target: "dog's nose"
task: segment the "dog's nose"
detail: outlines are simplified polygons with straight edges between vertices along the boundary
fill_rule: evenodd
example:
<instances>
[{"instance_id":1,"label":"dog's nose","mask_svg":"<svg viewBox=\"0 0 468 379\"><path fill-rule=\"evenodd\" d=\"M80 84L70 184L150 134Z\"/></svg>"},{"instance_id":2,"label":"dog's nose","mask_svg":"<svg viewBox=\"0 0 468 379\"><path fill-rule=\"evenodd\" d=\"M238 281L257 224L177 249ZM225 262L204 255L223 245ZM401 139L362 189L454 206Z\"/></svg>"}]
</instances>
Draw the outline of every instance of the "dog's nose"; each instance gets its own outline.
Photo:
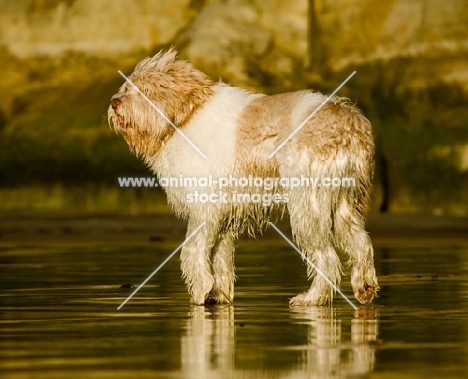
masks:
<instances>
[{"instance_id":1,"label":"dog's nose","mask_svg":"<svg viewBox=\"0 0 468 379\"><path fill-rule=\"evenodd\" d=\"M117 110L118 106L122 103L122 100L119 98L114 98L112 99L111 100L111 107L115 110Z\"/></svg>"}]
</instances>

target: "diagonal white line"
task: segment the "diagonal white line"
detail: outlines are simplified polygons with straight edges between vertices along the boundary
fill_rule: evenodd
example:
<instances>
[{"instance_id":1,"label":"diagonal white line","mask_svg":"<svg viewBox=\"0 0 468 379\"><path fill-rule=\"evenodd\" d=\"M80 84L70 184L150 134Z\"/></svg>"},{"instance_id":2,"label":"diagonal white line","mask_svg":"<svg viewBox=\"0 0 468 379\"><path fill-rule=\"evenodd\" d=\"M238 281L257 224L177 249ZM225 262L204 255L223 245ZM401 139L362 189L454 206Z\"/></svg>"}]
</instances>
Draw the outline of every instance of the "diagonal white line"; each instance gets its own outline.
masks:
<instances>
[{"instance_id":1,"label":"diagonal white line","mask_svg":"<svg viewBox=\"0 0 468 379\"><path fill-rule=\"evenodd\" d=\"M329 285L337 292L355 309L357 309L357 308L341 291L336 285L327 278L323 272L319 269L306 257L304 253L295 246L272 222L268 222L287 242L300 254L302 258L308 262L317 272L320 276L322 276Z\"/></svg>"},{"instance_id":2,"label":"diagonal white line","mask_svg":"<svg viewBox=\"0 0 468 379\"><path fill-rule=\"evenodd\" d=\"M204 158L207 158L205 154L182 132L172 121L168 119L166 115L143 93L140 90L132 81L119 70L119 74L141 95L142 95L145 100L168 122L190 145Z\"/></svg>"},{"instance_id":3,"label":"diagonal white line","mask_svg":"<svg viewBox=\"0 0 468 379\"><path fill-rule=\"evenodd\" d=\"M196 230L192 232L178 248L157 268L156 268L150 276L128 297L117 309L118 310L119 310L138 292L156 273L175 255L185 244L187 242L205 225L206 221L204 221Z\"/></svg>"},{"instance_id":4,"label":"diagonal white line","mask_svg":"<svg viewBox=\"0 0 468 379\"><path fill-rule=\"evenodd\" d=\"M279 150L309 121L334 95L347 83L356 72L355 70L353 73L349 75L347 79L338 87L336 88L334 92L330 95L321 103L319 107L318 107L308 116L306 120L301 123L279 146L268 156L268 159L272 158L277 152Z\"/></svg>"}]
</instances>

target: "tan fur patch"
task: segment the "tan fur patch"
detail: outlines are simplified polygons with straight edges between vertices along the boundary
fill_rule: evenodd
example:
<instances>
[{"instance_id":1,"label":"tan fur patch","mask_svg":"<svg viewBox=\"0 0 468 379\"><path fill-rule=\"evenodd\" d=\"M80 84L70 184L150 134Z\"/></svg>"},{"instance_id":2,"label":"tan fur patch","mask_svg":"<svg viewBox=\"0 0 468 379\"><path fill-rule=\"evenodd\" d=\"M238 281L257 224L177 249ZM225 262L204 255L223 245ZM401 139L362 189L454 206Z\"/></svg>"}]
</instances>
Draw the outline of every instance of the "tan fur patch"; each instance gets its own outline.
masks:
<instances>
[{"instance_id":1,"label":"tan fur patch","mask_svg":"<svg viewBox=\"0 0 468 379\"><path fill-rule=\"evenodd\" d=\"M373 148L373 138L370 125L367 119L363 118L358 110L344 102L333 103L328 101L308 122L297 135L295 140L299 147L313 151L319 159L329 159L336 155L337 149L349 149L352 151L360 151L362 148L372 154Z\"/></svg>"},{"instance_id":2,"label":"tan fur patch","mask_svg":"<svg viewBox=\"0 0 468 379\"><path fill-rule=\"evenodd\" d=\"M241 116L239 126L237 151L238 161L240 171L249 174L253 174L263 177L273 177L278 175L277 159L268 159L268 157L275 149L292 131L291 115L298 102L306 95L308 91L299 91L293 93L281 94L270 96L262 96L252 101L246 108Z\"/></svg>"}]
</instances>

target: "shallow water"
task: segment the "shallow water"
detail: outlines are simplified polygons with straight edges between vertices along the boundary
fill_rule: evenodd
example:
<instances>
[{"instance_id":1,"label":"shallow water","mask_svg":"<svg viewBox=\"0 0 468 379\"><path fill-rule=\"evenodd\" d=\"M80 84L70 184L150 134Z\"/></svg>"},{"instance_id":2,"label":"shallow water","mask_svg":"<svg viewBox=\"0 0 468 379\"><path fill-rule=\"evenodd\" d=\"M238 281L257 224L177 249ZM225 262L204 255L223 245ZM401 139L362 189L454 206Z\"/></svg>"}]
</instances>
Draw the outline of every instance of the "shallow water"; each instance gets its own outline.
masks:
<instances>
[{"instance_id":1,"label":"shallow water","mask_svg":"<svg viewBox=\"0 0 468 379\"><path fill-rule=\"evenodd\" d=\"M234 306L191 307L180 275L178 256L169 261L119 312L117 308L134 290L119 288L124 283L140 284L179 244L162 242L135 244L72 243L64 244L3 244L0 248L1 290L0 299L0 372L2 378L232 378L430 378L459 378L465 376L468 368L468 247L462 245L423 243L376 247L376 266L381 285L380 297L373 306L353 308L337 296L333 306L289 309L288 299L307 288L304 266L299 256L284 241L262 238L241 241L238 249L236 297ZM351 298L348 276L342 282L342 291Z\"/></svg>"}]
</instances>

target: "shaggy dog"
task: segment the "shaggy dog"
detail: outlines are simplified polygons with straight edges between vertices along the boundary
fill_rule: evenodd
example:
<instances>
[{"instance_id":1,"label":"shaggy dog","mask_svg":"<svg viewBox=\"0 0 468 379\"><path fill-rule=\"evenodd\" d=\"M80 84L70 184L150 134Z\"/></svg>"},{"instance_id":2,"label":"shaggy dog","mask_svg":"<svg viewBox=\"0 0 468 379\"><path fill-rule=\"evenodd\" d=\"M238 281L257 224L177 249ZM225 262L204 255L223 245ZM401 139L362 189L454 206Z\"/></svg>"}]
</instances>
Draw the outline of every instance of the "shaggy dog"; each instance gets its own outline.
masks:
<instances>
[{"instance_id":1,"label":"shaggy dog","mask_svg":"<svg viewBox=\"0 0 468 379\"><path fill-rule=\"evenodd\" d=\"M373 247L364 227L364 215L373 172L374 143L370 122L355 108L342 98L334 97L304 124L306 119L327 99L323 94L306 90L270 96L255 94L220 82L216 83L187 62L176 59L176 51L171 49L139 62L128 80L112 98L108 113L109 124L124 137L133 152L140 156L158 178L173 178L180 183L166 181L164 190L175 213L188 221L187 237L205 223L184 245L181 254L181 269L194 305L232 303L234 296L234 254L236 239L245 231L252 233L263 230L273 213L280 217L288 210L294 239L307 258L336 286L340 284L342 267L336 251L347 255L352 266L351 281L355 297L362 304L371 302L376 295L378 287L373 260ZM310 289L289 300L291 306L322 305L332 300L335 290L308 264L308 275L312 282ZM352 178L355 186L327 185L332 178ZM307 185L307 178L329 179L316 185ZM180 185L184 178L193 178L189 185ZM302 123L302 127L291 139L290 134ZM274 151L289 138L279 150Z\"/></svg>"}]
</instances>

